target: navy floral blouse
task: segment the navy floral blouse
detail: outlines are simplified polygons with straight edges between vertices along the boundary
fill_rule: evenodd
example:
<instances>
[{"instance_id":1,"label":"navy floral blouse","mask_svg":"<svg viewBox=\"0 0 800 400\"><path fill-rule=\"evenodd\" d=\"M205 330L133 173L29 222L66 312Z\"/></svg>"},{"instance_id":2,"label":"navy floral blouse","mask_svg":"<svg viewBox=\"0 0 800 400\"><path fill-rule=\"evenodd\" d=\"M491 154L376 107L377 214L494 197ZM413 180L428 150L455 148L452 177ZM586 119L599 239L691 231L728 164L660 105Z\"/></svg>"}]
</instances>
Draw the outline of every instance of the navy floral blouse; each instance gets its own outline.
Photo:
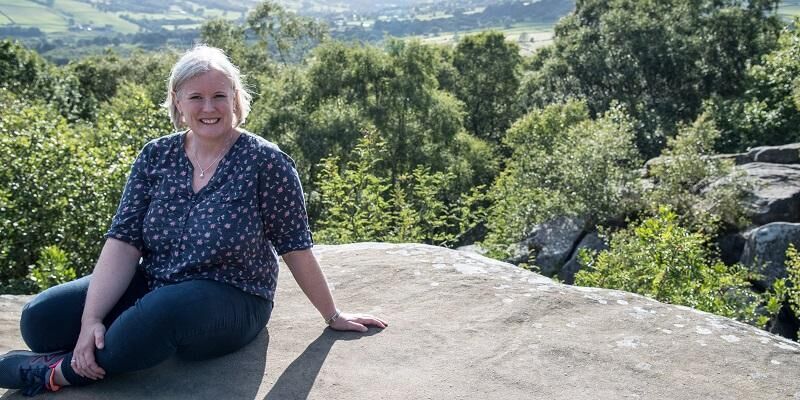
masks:
<instances>
[{"instance_id":1,"label":"navy floral blouse","mask_svg":"<svg viewBox=\"0 0 800 400\"><path fill-rule=\"evenodd\" d=\"M249 293L273 300L278 276L278 256L291 251L311 248L313 244L309 228L302 189L293 160L276 146L262 138L246 132L242 133L220 163L207 185L195 194L191 185L193 167L184 150L185 131L156 139L146 144L134 163L119 206L106 237L121 240L134 246L142 252L141 267L147 277L151 290L169 284L195 279L209 279L229 284Z\"/></svg>"}]
</instances>

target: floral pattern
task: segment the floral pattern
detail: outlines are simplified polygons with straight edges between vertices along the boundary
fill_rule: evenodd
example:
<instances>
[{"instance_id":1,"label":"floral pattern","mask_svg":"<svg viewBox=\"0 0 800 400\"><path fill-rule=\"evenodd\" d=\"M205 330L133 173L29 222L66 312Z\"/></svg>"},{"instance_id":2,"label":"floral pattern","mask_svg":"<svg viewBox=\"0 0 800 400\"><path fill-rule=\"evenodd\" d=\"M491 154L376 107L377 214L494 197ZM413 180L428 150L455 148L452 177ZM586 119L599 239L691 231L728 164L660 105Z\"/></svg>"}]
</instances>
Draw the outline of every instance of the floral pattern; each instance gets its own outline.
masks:
<instances>
[{"instance_id":1,"label":"floral pattern","mask_svg":"<svg viewBox=\"0 0 800 400\"><path fill-rule=\"evenodd\" d=\"M193 167L184 150L185 131L158 138L146 144L134 163L119 206L106 237L121 240L134 246L142 252L141 267L145 273L151 290L161 286L193 279L208 279L230 284L246 292L273 300L278 276L278 256L291 251L306 249L313 247L302 189L293 160L275 145L257 136L243 132L222 160L207 185L195 194L191 184Z\"/></svg>"}]
</instances>

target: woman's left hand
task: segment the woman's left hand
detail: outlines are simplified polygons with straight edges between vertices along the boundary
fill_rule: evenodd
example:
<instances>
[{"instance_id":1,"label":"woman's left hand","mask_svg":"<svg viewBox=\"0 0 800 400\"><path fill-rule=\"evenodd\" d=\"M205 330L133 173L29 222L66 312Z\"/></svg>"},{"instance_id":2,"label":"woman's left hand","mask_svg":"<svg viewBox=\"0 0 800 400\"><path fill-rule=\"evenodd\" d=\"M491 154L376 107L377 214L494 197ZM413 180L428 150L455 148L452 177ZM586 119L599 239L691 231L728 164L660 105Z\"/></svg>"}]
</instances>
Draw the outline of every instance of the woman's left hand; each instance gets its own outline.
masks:
<instances>
[{"instance_id":1,"label":"woman's left hand","mask_svg":"<svg viewBox=\"0 0 800 400\"><path fill-rule=\"evenodd\" d=\"M352 314L341 312L337 319L330 324L330 327L335 330L344 331L354 331L365 332L368 330L368 326L373 326L381 328L385 328L389 325L387 322L371 315L363 314Z\"/></svg>"}]
</instances>

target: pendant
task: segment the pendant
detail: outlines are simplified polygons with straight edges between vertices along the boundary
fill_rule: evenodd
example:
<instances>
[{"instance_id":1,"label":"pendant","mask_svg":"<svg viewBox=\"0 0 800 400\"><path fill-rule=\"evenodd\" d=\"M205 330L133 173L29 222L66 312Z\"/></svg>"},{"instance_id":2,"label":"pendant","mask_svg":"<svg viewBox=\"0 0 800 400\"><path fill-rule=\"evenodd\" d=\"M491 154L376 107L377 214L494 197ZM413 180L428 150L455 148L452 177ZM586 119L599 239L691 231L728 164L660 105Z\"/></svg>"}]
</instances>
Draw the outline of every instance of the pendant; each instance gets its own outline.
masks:
<instances>
[{"instance_id":1,"label":"pendant","mask_svg":"<svg viewBox=\"0 0 800 400\"><path fill-rule=\"evenodd\" d=\"M204 171L201 170L201 172L200 177L203 178L204 176Z\"/></svg>"}]
</instances>

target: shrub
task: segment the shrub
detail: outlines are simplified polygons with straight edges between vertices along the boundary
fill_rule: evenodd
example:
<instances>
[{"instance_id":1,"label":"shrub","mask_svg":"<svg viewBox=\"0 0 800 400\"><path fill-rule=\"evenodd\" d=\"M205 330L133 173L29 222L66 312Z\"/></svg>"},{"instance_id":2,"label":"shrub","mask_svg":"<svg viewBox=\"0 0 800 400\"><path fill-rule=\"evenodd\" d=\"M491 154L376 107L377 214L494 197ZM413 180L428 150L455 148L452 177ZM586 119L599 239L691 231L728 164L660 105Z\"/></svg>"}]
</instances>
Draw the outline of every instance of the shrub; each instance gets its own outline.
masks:
<instances>
[{"instance_id":1,"label":"shrub","mask_svg":"<svg viewBox=\"0 0 800 400\"><path fill-rule=\"evenodd\" d=\"M393 183L390 177L380 173L377 167L386 154L385 144L375 133L368 133L359 141L351 161L340 169L338 157L330 157L323 160L317 182L322 210L315 235L320 242L337 244L361 241L418 242L440 245L452 245L458 242L462 235L474 228L483 218L481 186L451 202L447 200L447 189L456 178L452 173L433 172L427 167L417 166L412 172L400 174Z\"/></svg>"},{"instance_id":2,"label":"shrub","mask_svg":"<svg viewBox=\"0 0 800 400\"><path fill-rule=\"evenodd\" d=\"M800 316L800 253L794 245L790 244L786 253L786 265L787 277L778 279L773 283L772 290L772 295L767 304L767 308L772 315L777 315L783 306L788 306L795 316ZM800 331L799 329L796 336L800 337Z\"/></svg>"},{"instance_id":3,"label":"shrub","mask_svg":"<svg viewBox=\"0 0 800 400\"><path fill-rule=\"evenodd\" d=\"M554 105L530 113L517 121L507 133L504 142L513 152L505 168L493 185L491 195L493 202L487 222L490 232L484 244L498 257L503 257L508 244L521 240L535 225L562 215L585 217L592 224L625 216L633 207L631 191L636 191L636 173L634 169L638 164L631 123L623 111L616 108L595 120L590 119L585 104L581 102L570 102Z\"/></svg>"},{"instance_id":4,"label":"shrub","mask_svg":"<svg viewBox=\"0 0 800 400\"><path fill-rule=\"evenodd\" d=\"M6 90L0 88L0 160L4 167L0 172L0 247L0 290L7 293L24 293L53 282L47 279L31 280L39 275L29 273L42 254L42 249L55 245L64 253L78 276L89 273L99 253L103 235L108 227L119 200L130 165L139 148L149 139L169 132L168 120L149 99L144 90L134 85L122 85L114 98L102 107L97 124L69 124L51 104L24 102Z\"/></svg>"},{"instance_id":5,"label":"shrub","mask_svg":"<svg viewBox=\"0 0 800 400\"><path fill-rule=\"evenodd\" d=\"M770 317L757 313L757 308L765 297L754 292L749 282L752 276L742 265L727 266L718 259L709 245L709 237L703 233L691 231L678 225L678 216L666 207L661 207L656 216L645 219L613 234L609 244L610 248L595 255L583 250L580 259L585 268L577 273L575 281L577 285L617 289L641 294L665 302L687 306L761 326L765 325Z\"/></svg>"},{"instance_id":6,"label":"shrub","mask_svg":"<svg viewBox=\"0 0 800 400\"><path fill-rule=\"evenodd\" d=\"M713 236L720 228L731 227L744 227L748 222L746 212L740 202L744 195L749 184L740 173L734 173L733 161L714 157L714 145L721 135L713 121L705 115L701 115L692 125L680 127L678 135L668 140L667 146L662 155L649 169L649 176L653 179L654 187L644 192L644 199L652 215L657 215L659 207L665 205L678 215L681 225L693 230L701 230Z\"/></svg>"},{"instance_id":7,"label":"shrub","mask_svg":"<svg viewBox=\"0 0 800 400\"><path fill-rule=\"evenodd\" d=\"M76 270L69 261L67 254L58 247L53 245L42 248L36 262L36 266L32 268L29 274L29 279L35 283L39 290L44 290L50 287L77 279Z\"/></svg>"}]
</instances>

